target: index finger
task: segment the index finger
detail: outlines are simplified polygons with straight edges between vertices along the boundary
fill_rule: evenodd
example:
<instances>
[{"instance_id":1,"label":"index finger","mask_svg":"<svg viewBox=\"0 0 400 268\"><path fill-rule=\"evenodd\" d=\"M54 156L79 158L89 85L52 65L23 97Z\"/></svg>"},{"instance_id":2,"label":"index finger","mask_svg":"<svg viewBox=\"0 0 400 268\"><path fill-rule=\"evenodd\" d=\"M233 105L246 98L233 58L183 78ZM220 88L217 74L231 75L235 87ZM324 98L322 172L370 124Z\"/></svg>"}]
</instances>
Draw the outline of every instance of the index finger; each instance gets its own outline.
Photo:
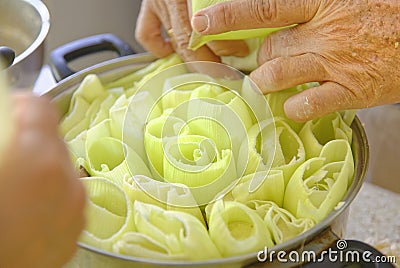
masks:
<instances>
[{"instance_id":1,"label":"index finger","mask_svg":"<svg viewBox=\"0 0 400 268\"><path fill-rule=\"evenodd\" d=\"M313 18L318 9L318 0L237 0L235 1L223 2L210 6L195 13L192 19L192 26L194 30L202 34L217 34L237 30L241 30L261 28L271 28L287 26L294 24L307 22Z\"/></svg>"},{"instance_id":2,"label":"index finger","mask_svg":"<svg viewBox=\"0 0 400 268\"><path fill-rule=\"evenodd\" d=\"M170 0L168 5L168 9L170 14L171 20L171 24L173 36L171 38L176 52L186 61L210 61L219 62L220 58L217 56L206 46L201 47L197 50L193 51L188 48L189 41L192 30L189 17L188 10L187 0Z\"/></svg>"}]
</instances>

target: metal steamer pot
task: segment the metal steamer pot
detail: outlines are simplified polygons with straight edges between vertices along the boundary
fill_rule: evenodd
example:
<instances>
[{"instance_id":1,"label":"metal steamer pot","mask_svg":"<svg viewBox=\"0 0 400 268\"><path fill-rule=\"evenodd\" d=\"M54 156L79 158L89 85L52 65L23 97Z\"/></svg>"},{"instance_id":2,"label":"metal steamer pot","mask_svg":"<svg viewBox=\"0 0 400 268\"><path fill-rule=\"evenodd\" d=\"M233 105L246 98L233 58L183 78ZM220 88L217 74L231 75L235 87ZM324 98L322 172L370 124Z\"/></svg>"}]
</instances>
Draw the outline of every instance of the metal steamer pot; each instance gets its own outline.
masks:
<instances>
[{"instance_id":1,"label":"metal steamer pot","mask_svg":"<svg viewBox=\"0 0 400 268\"><path fill-rule=\"evenodd\" d=\"M76 73L66 78L71 72L67 65L72 55L90 53L95 52L94 45L101 50L116 50L121 47L121 43L110 45L109 38L105 41L97 36L94 42L92 38L86 39L83 43L78 41L64 46L54 51L51 56L52 67L55 73L55 78L64 79L44 95L51 97L61 113L65 114L68 109L72 95L87 74L97 74L103 83L107 83L145 66L156 59L152 55L146 54L139 54L122 57L98 64ZM343 205L334 210L322 221L306 232L288 241L270 248L268 252L291 251L303 252L312 250L317 254L326 249L337 244L337 241L344 237L345 230L349 212L350 205L361 188L367 170L368 160L368 147L367 138L361 123L357 117L351 125L353 132L353 142L352 146L355 162L355 173L353 182L343 200ZM267 262L263 263L259 262L260 252L226 258L192 262L176 261L168 261L137 258L106 252L78 242L79 248L76 255L66 267L116 267L120 268L131 267L247 267L285 267L298 266L291 263ZM356 241L348 241L348 249L356 248L359 252L367 250L366 245ZM367 249L378 256L380 253L371 248ZM89 42L91 49L84 48ZM317 263L304 264L311 267ZM75 48L79 53L73 52Z\"/></svg>"},{"instance_id":2,"label":"metal steamer pot","mask_svg":"<svg viewBox=\"0 0 400 268\"><path fill-rule=\"evenodd\" d=\"M48 8L39 0L0 0L0 46L10 48L16 53L11 55L7 51L5 56L0 50L0 55L2 55L7 59L9 66L8 73L12 87L25 88L31 88L33 85L43 65L44 53L44 41L48 33L50 25Z\"/></svg>"}]
</instances>

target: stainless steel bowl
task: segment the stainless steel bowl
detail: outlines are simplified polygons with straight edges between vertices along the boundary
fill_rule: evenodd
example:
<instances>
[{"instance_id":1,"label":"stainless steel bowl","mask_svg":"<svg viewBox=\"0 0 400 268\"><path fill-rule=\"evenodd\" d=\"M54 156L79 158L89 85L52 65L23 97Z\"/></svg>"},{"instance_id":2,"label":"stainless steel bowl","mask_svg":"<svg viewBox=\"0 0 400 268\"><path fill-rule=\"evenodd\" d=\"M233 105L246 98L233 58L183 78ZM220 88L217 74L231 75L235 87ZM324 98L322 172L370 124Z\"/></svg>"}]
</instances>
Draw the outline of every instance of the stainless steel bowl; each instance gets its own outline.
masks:
<instances>
[{"instance_id":1,"label":"stainless steel bowl","mask_svg":"<svg viewBox=\"0 0 400 268\"><path fill-rule=\"evenodd\" d=\"M330 213L325 219L309 230L295 238L275 246L268 250L273 250L277 252L282 250L286 251L295 250L299 252L306 250L312 250L318 254L332 245L339 239L343 238L344 236L349 209L351 203L357 194L361 187L367 170L368 160L368 145L366 135L360 121L356 118L352 125L353 133L353 142L352 147L355 163L355 171L353 183L349 188L348 192L343 201L343 205ZM257 252L250 254L227 258L213 260L192 262L176 261L163 261L130 257L107 252L79 243L79 249L76 255L67 267L125 268L130 267L244 267L263 266L267 264L257 262ZM61 113L65 114L68 109L72 95L87 74L97 74L104 83L107 83L124 76L129 73L145 66L155 59L155 58L147 54L138 54L140 55L127 56L96 65L85 70L79 72L62 81L54 88L45 94L51 97ZM293 264L276 262L272 263L268 263L268 267L284 267L293 266Z\"/></svg>"},{"instance_id":2,"label":"stainless steel bowl","mask_svg":"<svg viewBox=\"0 0 400 268\"><path fill-rule=\"evenodd\" d=\"M11 48L17 53L13 64L9 69L10 81L13 87L31 88L33 85L40 71L43 64L44 54L44 41L49 31L50 23L50 17L47 7L39 0L0 0L0 46L6 46Z\"/></svg>"}]
</instances>

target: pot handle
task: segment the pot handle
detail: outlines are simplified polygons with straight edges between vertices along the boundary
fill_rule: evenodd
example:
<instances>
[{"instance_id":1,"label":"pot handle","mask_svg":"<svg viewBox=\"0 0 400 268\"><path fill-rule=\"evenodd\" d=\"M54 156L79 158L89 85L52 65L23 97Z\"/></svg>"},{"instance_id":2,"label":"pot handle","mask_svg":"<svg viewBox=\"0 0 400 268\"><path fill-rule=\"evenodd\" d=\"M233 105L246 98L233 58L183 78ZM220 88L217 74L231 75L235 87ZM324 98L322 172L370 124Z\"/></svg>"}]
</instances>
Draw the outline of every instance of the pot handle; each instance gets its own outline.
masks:
<instances>
[{"instance_id":1,"label":"pot handle","mask_svg":"<svg viewBox=\"0 0 400 268\"><path fill-rule=\"evenodd\" d=\"M103 51L115 51L120 57L134 54L134 52L128 43L125 42L115 35L111 34L100 34L73 41L57 48L52 51L50 55L50 65L54 76L57 82L75 73L67 64L71 61L87 55Z\"/></svg>"},{"instance_id":2,"label":"pot handle","mask_svg":"<svg viewBox=\"0 0 400 268\"><path fill-rule=\"evenodd\" d=\"M322 253L318 258L318 262L305 263L300 267L309 268L315 268L323 266L329 268L361 267L366 268L394 268L394 265L390 261L390 257L386 256L379 251L373 247L363 242L354 240L338 240L329 248ZM336 257L337 260L332 259L332 256ZM330 251L333 255L328 254Z\"/></svg>"}]
</instances>

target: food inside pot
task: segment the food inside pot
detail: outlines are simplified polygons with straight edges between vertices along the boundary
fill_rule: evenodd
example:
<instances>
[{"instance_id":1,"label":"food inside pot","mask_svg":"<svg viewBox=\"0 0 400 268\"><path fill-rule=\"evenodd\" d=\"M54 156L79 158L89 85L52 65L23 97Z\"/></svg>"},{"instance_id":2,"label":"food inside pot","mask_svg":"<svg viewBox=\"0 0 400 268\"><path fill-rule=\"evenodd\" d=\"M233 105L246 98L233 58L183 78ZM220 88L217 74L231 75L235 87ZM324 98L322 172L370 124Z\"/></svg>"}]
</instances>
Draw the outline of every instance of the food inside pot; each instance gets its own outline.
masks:
<instances>
[{"instance_id":1,"label":"food inside pot","mask_svg":"<svg viewBox=\"0 0 400 268\"><path fill-rule=\"evenodd\" d=\"M68 113L63 118L60 128L78 169L82 166L89 176L81 178L86 188L89 200L86 212L87 224L79 241L97 248L124 255L154 259L195 260L234 256L257 251L289 240L308 230L328 215L343 198L352 182L354 173L354 162L351 147L352 131L350 127L355 115L354 110L336 113L305 123L296 123L285 117L282 103L291 96L316 84L307 84L264 96L257 92L248 77L243 75L226 77L210 68L189 68L175 54L150 64L146 67L106 85L95 75L88 75L73 94ZM217 68L228 68L218 64Z\"/></svg>"}]
</instances>

